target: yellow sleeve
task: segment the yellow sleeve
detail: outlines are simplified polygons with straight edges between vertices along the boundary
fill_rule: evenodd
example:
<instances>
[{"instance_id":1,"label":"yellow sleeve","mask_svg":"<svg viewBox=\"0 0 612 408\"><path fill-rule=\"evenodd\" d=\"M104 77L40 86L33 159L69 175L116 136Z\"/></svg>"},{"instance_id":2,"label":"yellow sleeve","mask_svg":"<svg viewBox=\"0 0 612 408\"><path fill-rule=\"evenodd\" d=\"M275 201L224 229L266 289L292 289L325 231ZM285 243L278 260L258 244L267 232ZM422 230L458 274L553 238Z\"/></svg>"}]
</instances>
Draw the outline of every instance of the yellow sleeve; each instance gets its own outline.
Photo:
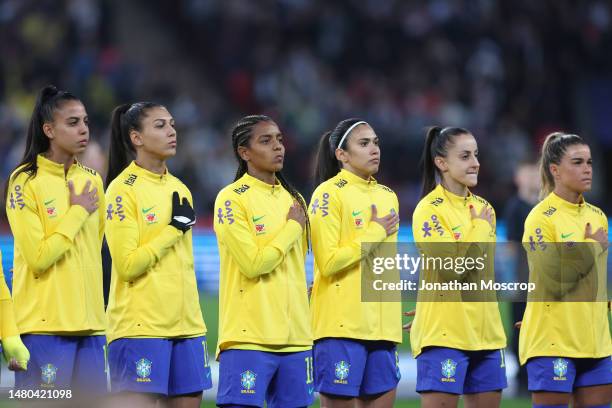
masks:
<instances>
[{"instance_id":1,"label":"yellow sleeve","mask_svg":"<svg viewBox=\"0 0 612 408\"><path fill-rule=\"evenodd\" d=\"M106 210L107 210L106 205L103 182L99 174L97 175L98 189L99 205L98 209L99 223L99 237L101 243L104 237L105 230Z\"/></svg>"},{"instance_id":2,"label":"yellow sleeve","mask_svg":"<svg viewBox=\"0 0 612 408\"><path fill-rule=\"evenodd\" d=\"M317 189L313 195L309 209L311 228L311 236L314 259L319 270L323 276L328 277L340 272L355 265L368 256L376 245L367 245L367 252L362 250L362 243L379 243L385 240L387 236L385 229L378 223L370 221L362 235L342 245L340 235L342 219L341 215L342 207L338 194L334 191L335 187L331 186L324 186Z\"/></svg>"},{"instance_id":3,"label":"yellow sleeve","mask_svg":"<svg viewBox=\"0 0 612 408\"><path fill-rule=\"evenodd\" d=\"M19 334L15 320L12 299L8 287L5 281L2 265L1 254L0 256L0 339L11 337Z\"/></svg>"},{"instance_id":4,"label":"yellow sleeve","mask_svg":"<svg viewBox=\"0 0 612 408\"><path fill-rule=\"evenodd\" d=\"M532 211L525 221L523 241L523 246L526 251L530 273L530 280L536 284L536 292L532 296L538 300L560 300L567 294L581 289L592 293L590 286L592 280L584 279L592 270L597 256L602 254L599 245L596 241L585 243L577 243L573 245L563 242L556 242L554 225L549 218L537 211Z\"/></svg>"},{"instance_id":5,"label":"yellow sleeve","mask_svg":"<svg viewBox=\"0 0 612 408\"><path fill-rule=\"evenodd\" d=\"M0 301L6 300L11 298L10 292L6 283L3 271L2 262L2 256L0 252Z\"/></svg>"},{"instance_id":6,"label":"yellow sleeve","mask_svg":"<svg viewBox=\"0 0 612 408\"><path fill-rule=\"evenodd\" d=\"M109 204L107 211L113 212L111 219L106 221L105 230L112 261L119 278L124 281L128 282L144 274L147 270L161 259L183 235L181 231L169 225L165 227L156 238L140 246L140 237L137 214L137 204L130 186L124 186L121 182L110 186L106 194L106 200ZM171 200L168 196L166 205L171 205Z\"/></svg>"},{"instance_id":7,"label":"yellow sleeve","mask_svg":"<svg viewBox=\"0 0 612 408\"><path fill-rule=\"evenodd\" d=\"M233 260L238 264L241 273L250 279L272 272L283 260L287 253L302 235L303 230L300 224L293 220L288 220L285 225L272 240L265 245L260 247L255 240L243 204L229 192L221 192L217 197L215 204L215 214L225 214L223 217L219 216L214 228L218 240L226 246ZM277 215L285 218L286 214L278 214Z\"/></svg>"},{"instance_id":8,"label":"yellow sleeve","mask_svg":"<svg viewBox=\"0 0 612 408\"><path fill-rule=\"evenodd\" d=\"M413 215L413 222L412 224L414 239L417 244L442 243L456 244L454 245L435 245L440 248L437 251L441 250L448 253L448 256L456 256L464 254L469 245L465 244L484 242L483 237L489 237L491 232L492 228L488 221L480 218L472 219L472 227L473 227L462 242L456 241L451 231L446 224L443 210L438 207L432 206L417 206Z\"/></svg>"},{"instance_id":9,"label":"yellow sleeve","mask_svg":"<svg viewBox=\"0 0 612 408\"><path fill-rule=\"evenodd\" d=\"M302 232L302 256L303 256L305 260L309 249L309 234L306 228L306 227L305 227ZM306 206L307 212L306 214L307 218L308 218L308 206L306 201L303 196L299 193L298 193L300 197L303 201ZM309 218L308 221L309 225L310 224L310 220ZM311 227L309 226L308 226L309 229Z\"/></svg>"},{"instance_id":10,"label":"yellow sleeve","mask_svg":"<svg viewBox=\"0 0 612 408\"><path fill-rule=\"evenodd\" d=\"M490 239L492 228L488 221L478 218L472 220L472 228L462 241L458 241L454 238L453 231L448 227L443 208L437 206L419 205L413 214L412 223L414 240L417 247L426 257L437 258L453 258L464 257L479 258L493 249L492 244L486 244ZM469 273L459 274L452 270L443 269L437 271L445 279L451 280L468 278Z\"/></svg>"},{"instance_id":11,"label":"yellow sleeve","mask_svg":"<svg viewBox=\"0 0 612 408\"><path fill-rule=\"evenodd\" d=\"M598 241L591 238L585 238L585 242L591 243L595 253L595 255L600 255L609 250L607 249L603 249L599 243ZM608 220L606 216L602 214L600 217L601 223L606 235L608 234ZM596 232L595 228L592 232ZM599 244L599 246L595 245Z\"/></svg>"},{"instance_id":12,"label":"yellow sleeve","mask_svg":"<svg viewBox=\"0 0 612 408\"><path fill-rule=\"evenodd\" d=\"M12 300L10 298L5 300L0 300L0 317L1 321L0 330L0 339L2 339L18 335L19 333L16 325Z\"/></svg>"},{"instance_id":13,"label":"yellow sleeve","mask_svg":"<svg viewBox=\"0 0 612 408\"><path fill-rule=\"evenodd\" d=\"M39 218L32 179L22 185L14 181L10 182L9 193L15 196L20 195L24 201L16 205L10 205L7 201L7 215L14 238L15 244L23 255L28 266L36 276L40 276L62 257L71 247L75 237L90 214L80 205L71 206L55 230L46 236ZM26 176L22 174L16 178L23 180Z\"/></svg>"}]
</instances>

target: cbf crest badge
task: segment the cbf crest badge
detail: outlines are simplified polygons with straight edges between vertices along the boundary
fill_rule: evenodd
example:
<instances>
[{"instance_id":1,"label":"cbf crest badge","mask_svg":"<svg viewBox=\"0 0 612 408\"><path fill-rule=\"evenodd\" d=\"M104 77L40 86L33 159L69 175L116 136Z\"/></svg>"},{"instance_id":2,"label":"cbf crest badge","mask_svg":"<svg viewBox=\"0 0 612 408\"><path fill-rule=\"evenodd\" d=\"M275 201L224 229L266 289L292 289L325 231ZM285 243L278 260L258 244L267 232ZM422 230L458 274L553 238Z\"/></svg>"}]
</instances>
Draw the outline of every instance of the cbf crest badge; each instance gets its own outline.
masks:
<instances>
[{"instance_id":1,"label":"cbf crest badge","mask_svg":"<svg viewBox=\"0 0 612 408\"><path fill-rule=\"evenodd\" d=\"M136 362L136 373L138 377L136 380L138 382L151 382L150 376L152 369L152 362L146 358L142 358Z\"/></svg>"},{"instance_id":2,"label":"cbf crest badge","mask_svg":"<svg viewBox=\"0 0 612 408\"><path fill-rule=\"evenodd\" d=\"M349 375L350 369L350 365L347 361L342 360L336 363L335 364L335 374L336 380L334 380L334 383L347 384L347 379Z\"/></svg>"},{"instance_id":3,"label":"cbf crest badge","mask_svg":"<svg viewBox=\"0 0 612 408\"><path fill-rule=\"evenodd\" d=\"M53 387L57 376L57 367L50 363L49 363L41 367L41 379L43 383L40 385L49 387L49 386Z\"/></svg>"},{"instance_id":4,"label":"cbf crest badge","mask_svg":"<svg viewBox=\"0 0 612 408\"><path fill-rule=\"evenodd\" d=\"M558 358L554 360L553 361L553 367L554 375L553 380L558 381L563 381L567 380L566 376L568 367L568 362L566 359L562 358Z\"/></svg>"},{"instance_id":5,"label":"cbf crest badge","mask_svg":"<svg viewBox=\"0 0 612 408\"><path fill-rule=\"evenodd\" d=\"M455 378L457 363L453 360L451 359L447 359L441 362L441 371L443 378L440 380L443 382L455 382Z\"/></svg>"},{"instance_id":6,"label":"cbf crest badge","mask_svg":"<svg viewBox=\"0 0 612 408\"><path fill-rule=\"evenodd\" d=\"M248 370L240 374L241 380L241 384L242 388L241 393L246 394L255 394L256 376L257 376L253 371Z\"/></svg>"}]
</instances>

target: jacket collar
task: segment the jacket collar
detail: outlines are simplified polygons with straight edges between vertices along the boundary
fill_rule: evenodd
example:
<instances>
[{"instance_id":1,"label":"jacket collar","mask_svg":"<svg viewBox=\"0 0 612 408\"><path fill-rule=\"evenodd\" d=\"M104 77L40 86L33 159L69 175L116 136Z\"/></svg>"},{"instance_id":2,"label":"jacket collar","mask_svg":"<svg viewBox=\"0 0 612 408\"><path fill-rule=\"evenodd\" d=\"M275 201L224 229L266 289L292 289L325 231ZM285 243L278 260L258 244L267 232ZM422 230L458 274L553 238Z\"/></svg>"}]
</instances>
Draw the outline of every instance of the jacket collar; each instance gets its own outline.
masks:
<instances>
[{"instance_id":1,"label":"jacket collar","mask_svg":"<svg viewBox=\"0 0 612 408\"><path fill-rule=\"evenodd\" d=\"M149 180L152 182L161 184L166 183L167 179L170 174L167 168L163 174L154 173L137 165L135 161L132 161L128 167L127 166L127 171L136 175L139 177Z\"/></svg>"},{"instance_id":2,"label":"jacket collar","mask_svg":"<svg viewBox=\"0 0 612 408\"><path fill-rule=\"evenodd\" d=\"M273 185L269 184L254 177L247 173L245 173L239 180L240 183L246 184L260 190L274 194L282 190L283 188L278 179L274 180L277 182Z\"/></svg>"},{"instance_id":3,"label":"jacket collar","mask_svg":"<svg viewBox=\"0 0 612 408\"><path fill-rule=\"evenodd\" d=\"M373 187L377 185L377 181L371 175L368 181L351 172L342 168L336 177L345 179L352 184L365 187Z\"/></svg>"},{"instance_id":4,"label":"jacket collar","mask_svg":"<svg viewBox=\"0 0 612 408\"><path fill-rule=\"evenodd\" d=\"M64 164L55 162L51 160L46 158L40 153L37 157L37 167L46 173L49 173L63 178L65 177ZM78 163L76 159L67 172L70 173L74 169L76 164Z\"/></svg>"}]
</instances>

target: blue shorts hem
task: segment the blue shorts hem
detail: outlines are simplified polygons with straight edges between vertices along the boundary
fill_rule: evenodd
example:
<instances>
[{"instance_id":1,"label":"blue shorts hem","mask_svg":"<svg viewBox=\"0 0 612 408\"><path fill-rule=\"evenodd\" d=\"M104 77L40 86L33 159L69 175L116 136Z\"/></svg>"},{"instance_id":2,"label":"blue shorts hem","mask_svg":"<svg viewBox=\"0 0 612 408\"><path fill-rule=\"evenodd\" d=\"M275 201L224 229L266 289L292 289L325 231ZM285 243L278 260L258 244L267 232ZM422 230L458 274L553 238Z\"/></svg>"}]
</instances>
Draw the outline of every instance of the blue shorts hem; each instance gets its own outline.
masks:
<instances>
[{"instance_id":1,"label":"blue shorts hem","mask_svg":"<svg viewBox=\"0 0 612 408\"><path fill-rule=\"evenodd\" d=\"M152 394L159 395L168 396L168 393L165 391L152 389L154 390L143 390L142 388L125 386L126 385L119 387L112 387L111 385L111 394L118 394L124 392L138 393L145 394Z\"/></svg>"},{"instance_id":2,"label":"blue shorts hem","mask_svg":"<svg viewBox=\"0 0 612 408\"><path fill-rule=\"evenodd\" d=\"M462 395L462 393L461 392L453 391L446 389L442 387L431 386L429 387L424 387L415 389L417 393L438 392L447 394L458 395Z\"/></svg>"},{"instance_id":3,"label":"blue shorts hem","mask_svg":"<svg viewBox=\"0 0 612 408\"><path fill-rule=\"evenodd\" d=\"M485 387L481 389L475 390L464 390L464 395L469 395L482 393L489 392L503 391L508 386L506 385L502 387L497 386L495 387Z\"/></svg>"},{"instance_id":4,"label":"blue shorts hem","mask_svg":"<svg viewBox=\"0 0 612 408\"><path fill-rule=\"evenodd\" d=\"M283 403L282 405L274 405L277 407L279 406L285 408L294 408L307 407L313 404L315 399L314 400L314 396L311 397L302 401L298 400L294 400L290 402L292 403L287 404ZM270 407L270 405L267 406Z\"/></svg>"},{"instance_id":5,"label":"blue shorts hem","mask_svg":"<svg viewBox=\"0 0 612 408\"><path fill-rule=\"evenodd\" d=\"M211 389L212 388L212 384L207 384L203 385L199 384L198 385L182 387L183 388L178 389L168 393L168 396L172 397L196 393Z\"/></svg>"},{"instance_id":6,"label":"blue shorts hem","mask_svg":"<svg viewBox=\"0 0 612 408\"><path fill-rule=\"evenodd\" d=\"M481 393L488 392L502 391L508 387L507 379L504 375L504 378L500 379L501 383L499 382L496 384L492 383L492 382L486 385L480 385L477 387L464 387L463 394L477 394Z\"/></svg>"},{"instance_id":7,"label":"blue shorts hem","mask_svg":"<svg viewBox=\"0 0 612 408\"><path fill-rule=\"evenodd\" d=\"M382 385L379 387L372 387L367 389L361 390L360 396L365 395L371 395L382 394L396 388L399 383L399 379L392 384L390 383Z\"/></svg>"},{"instance_id":8,"label":"blue shorts hem","mask_svg":"<svg viewBox=\"0 0 612 408\"><path fill-rule=\"evenodd\" d=\"M219 398L216 399L216 404L217 406L222 405L244 405L262 408L264 407L264 403L262 402L255 401L249 400L242 400L233 398L233 396L229 396L231 397Z\"/></svg>"},{"instance_id":9,"label":"blue shorts hem","mask_svg":"<svg viewBox=\"0 0 612 408\"><path fill-rule=\"evenodd\" d=\"M531 386L528 387L528 391L533 392L549 392L568 393L573 393L576 388L588 387L593 386L612 384L611 382L607 381L596 381L586 384L573 384L569 390L568 387L553 387L545 385L541 385Z\"/></svg>"},{"instance_id":10,"label":"blue shorts hem","mask_svg":"<svg viewBox=\"0 0 612 408\"><path fill-rule=\"evenodd\" d=\"M574 389L577 388L595 386L612 384L612 382L608 379L603 379L601 380L587 381L583 383L583 382L574 383Z\"/></svg>"},{"instance_id":11,"label":"blue shorts hem","mask_svg":"<svg viewBox=\"0 0 612 408\"><path fill-rule=\"evenodd\" d=\"M573 388L572 390L562 389L551 387L549 387L542 385L538 386L532 387L528 387L528 391L531 392L547 392L564 393L569 394L573 393Z\"/></svg>"},{"instance_id":12,"label":"blue shorts hem","mask_svg":"<svg viewBox=\"0 0 612 408\"><path fill-rule=\"evenodd\" d=\"M317 392L332 395L336 395L344 397L357 397L361 394L359 388L353 387L344 387L341 389L333 389L326 387L317 387L316 390Z\"/></svg>"},{"instance_id":13,"label":"blue shorts hem","mask_svg":"<svg viewBox=\"0 0 612 408\"><path fill-rule=\"evenodd\" d=\"M397 388L399 381L393 385L387 384L386 386L382 387L365 390L362 391L359 396L369 396L373 395L382 394Z\"/></svg>"}]
</instances>

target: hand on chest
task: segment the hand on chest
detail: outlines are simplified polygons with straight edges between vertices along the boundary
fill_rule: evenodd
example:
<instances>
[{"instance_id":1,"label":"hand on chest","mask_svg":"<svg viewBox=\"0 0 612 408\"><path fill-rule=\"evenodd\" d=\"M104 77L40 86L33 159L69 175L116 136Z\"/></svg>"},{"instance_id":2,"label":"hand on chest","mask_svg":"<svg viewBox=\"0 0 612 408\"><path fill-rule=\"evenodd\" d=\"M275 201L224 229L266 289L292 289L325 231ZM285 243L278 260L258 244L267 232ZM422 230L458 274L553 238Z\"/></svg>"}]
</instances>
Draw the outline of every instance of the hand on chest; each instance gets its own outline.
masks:
<instances>
[{"instance_id":1,"label":"hand on chest","mask_svg":"<svg viewBox=\"0 0 612 408\"><path fill-rule=\"evenodd\" d=\"M155 186L155 188L142 188L137 191L136 207L133 209L135 216L145 231L154 230L164 227L170 222L173 210L172 197L174 191L178 191L180 200L187 196L187 192L174 186L162 185L164 186Z\"/></svg>"},{"instance_id":2,"label":"hand on chest","mask_svg":"<svg viewBox=\"0 0 612 408\"><path fill-rule=\"evenodd\" d=\"M561 222L556 222L555 227L554 238L556 242L584 242L587 230L587 224L590 224L591 233L602 227L599 221L593 217L586 217L562 217Z\"/></svg>"},{"instance_id":3,"label":"hand on chest","mask_svg":"<svg viewBox=\"0 0 612 408\"><path fill-rule=\"evenodd\" d=\"M375 206L378 218L397 213L397 208L395 208L395 203L383 196L364 194L353 194L349 197L344 197L341 216L343 220L343 225L347 228L358 231L366 228L372 219L372 207Z\"/></svg>"},{"instance_id":4,"label":"hand on chest","mask_svg":"<svg viewBox=\"0 0 612 408\"><path fill-rule=\"evenodd\" d=\"M276 196L269 194L265 194L254 197L246 203L245 212L249 227L256 238L266 241L274 237L280 229L284 227L287 222L287 215L291 206L293 205L293 198L288 194L282 194L276 193Z\"/></svg>"},{"instance_id":5,"label":"hand on chest","mask_svg":"<svg viewBox=\"0 0 612 408\"><path fill-rule=\"evenodd\" d=\"M85 177L74 176L67 179L56 177L48 177L40 180L37 186L37 195L36 199L38 208L38 212L42 220L46 221L50 225L54 225L59 222L71 206L70 201L70 194L68 186L68 181L72 182L74 186L74 190L77 195L82 194L88 181L90 182L88 190L93 192L94 186L90 179ZM98 198L104 192L96 192Z\"/></svg>"}]
</instances>

